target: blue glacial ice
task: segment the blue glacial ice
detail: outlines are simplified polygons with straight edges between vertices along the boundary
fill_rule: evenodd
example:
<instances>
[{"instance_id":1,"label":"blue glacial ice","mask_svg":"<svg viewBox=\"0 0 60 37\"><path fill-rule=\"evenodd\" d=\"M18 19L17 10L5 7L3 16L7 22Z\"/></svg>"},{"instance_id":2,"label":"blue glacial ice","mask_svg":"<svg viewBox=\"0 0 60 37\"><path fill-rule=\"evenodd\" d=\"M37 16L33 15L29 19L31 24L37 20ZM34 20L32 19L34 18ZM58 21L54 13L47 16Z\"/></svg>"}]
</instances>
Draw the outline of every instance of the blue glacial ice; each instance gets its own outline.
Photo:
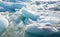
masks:
<instances>
[{"instance_id":1,"label":"blue glacial ice","mask_svg":"<svg viewBox=\"0 0 60 37\"><path fill-rule=\"evenodd\" d=\"M25 7L25 5L17 3L13 3L5 2L0 2L0 7L2 7L2 9L1 10L4 11L15 12L17 11L14 9L21 9L24 5ZM0 12L1 12L1 11L0 11Z\"/></svg>"},{"instance_id":2,"label":"blue glacial ice","mask_svg":"<svg viewBox=\"0 0 60 37\"><path fill-rule=\"evenodd\" d=\"M32 12L30 12L27 10L22 10L21 13L22 11L22 16L27 17L25 18L29 18L36 21L38 17L37 15L32 14Z\"/></svg>"},{"instance_id":3,"label":"blue glacial ice","mask_svg":"<svg viewBox=\"0 0 60 37\"><path fill-rule=\"evenodd\" d=\"M15 2L19 1L24 2L30 2L32 0L2 0L4 1L11 2Z\"/></svg>"},{"instance_id":4,"label":"blue glacial ice","mask_svg":"<svg viewBox=\"0 0 60 37\"><path fill-rule=\"evenodd\" d=\"M36 0L31 1L33 0L1 0L0 3L0 37L2 36L3 37L45 37L49 36L49 37L53 34L56 33L60 33L60 2L58 1L42 1L38 0L40 1ZM55 36L55 35L54 34L54 36ZM52 37L53 37L53 36L52 35ZM59 37L60 37L60 36L59 35Z\"/></svg>"}]
</instances>

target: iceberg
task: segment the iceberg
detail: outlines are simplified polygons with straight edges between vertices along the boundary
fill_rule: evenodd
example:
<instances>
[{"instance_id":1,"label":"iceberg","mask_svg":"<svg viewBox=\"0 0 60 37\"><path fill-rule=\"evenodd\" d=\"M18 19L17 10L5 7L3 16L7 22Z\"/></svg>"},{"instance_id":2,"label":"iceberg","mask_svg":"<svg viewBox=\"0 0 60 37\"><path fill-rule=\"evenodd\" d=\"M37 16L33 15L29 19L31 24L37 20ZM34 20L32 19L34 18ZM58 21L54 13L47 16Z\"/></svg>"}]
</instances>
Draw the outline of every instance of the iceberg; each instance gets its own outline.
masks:
<instances>
[{"instance_id":1,"label":"iceberg","mask_svg":"<svg viewBox=\"0 0 60 37\"><path fill-rule=\"evenodd\" d=\"M17 0L2 0L2 1L13 2L17 2Z\"/></svg>"},{"instance_id":2,"label":"iceberg","mask_svg":"<svg viewBox=\"0 0 60 37\"><path fill-rule=\"evenodd\" d=\"M38 16L34 14L32 14L32 12L27 11L29 10L22 10L21 12L24 17L29 18L35 21L37 20Z\"/></svg>"},{"instance_id":3,"label":"iceberg","mask_svg":"<svg viewBox=\"0 0 60 37\"><path fill-rule=\"evenodd\" d=\"M3 11L6 10L4 11L16 12L15 8L16 9L20 9L24 6L26 6L18 3L15 3L3 2L0 1L0 7L1 7L5 8L1 10Z\"/></svg>"},{"instance_id":4,"label":"iceberg","mask_svg":"<svg viewBox=\"0 0 60 37\"><path fill-rule=\"evenodd\" d=\"M0 33L6 28L7 28L9 24L8 20L1 15L0 16Z\"/></svg>"},{"instance_id":5,"label":"iceberg","mask_svg":"<svg viewBox=\"0 0 60 37\"><path fill-rule=\"evenodd\" d=\"M17 0L19 1L26 2L30 2L32 0Z\"/></svg>"},{"instance_id":6,"label":"iceberg","mask_svg":"<svg viewBox=\"0 0 60 37\"><path fill-rule=\"evenodd\" d=\"M26 2L30 2L32 0L3 0L1 1L13 2L19 2L17 1Z\"/></svg>"},{"instance_id":7,"label":"iceberg","mask_svg":"<svg viewBox=\"0 0 60 37\"><path fill-rule=\"evenodd\" d=\"M26 32L25 32L25 35L27 37L28 34L28 37L30 37L31 36L32 37L34 35L34 36L40 36L43 35L43 36L47 36L53 33L58 32L57 28L54 27L51 27L51 26L43 26L42 28L41 26L38 25L33 25L31 24L26 26ZM42 25L42 24L41 24ZM26 34L27 33L27 34ZM32 35L32 36L31 35Z\"/></svg>"}]
</instances>

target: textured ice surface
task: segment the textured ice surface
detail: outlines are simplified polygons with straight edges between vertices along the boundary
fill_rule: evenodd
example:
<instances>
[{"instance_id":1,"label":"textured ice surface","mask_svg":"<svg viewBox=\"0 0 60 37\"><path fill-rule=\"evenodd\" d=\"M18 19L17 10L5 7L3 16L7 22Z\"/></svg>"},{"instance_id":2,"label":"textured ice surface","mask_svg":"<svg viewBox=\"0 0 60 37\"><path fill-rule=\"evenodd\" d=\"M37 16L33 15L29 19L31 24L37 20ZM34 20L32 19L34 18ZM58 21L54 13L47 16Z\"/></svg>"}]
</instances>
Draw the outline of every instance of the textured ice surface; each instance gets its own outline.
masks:
<instances>
[{"instance_id":1,"label":"textured ice surface","mask_svg":"<svg viewBox=\"0 0 60 37\"><path fill-rule=\"evenodd\" d=\"M41 0L43 1L39 0L0 0L0 37L60 37L59 34L60 36L60 1L56 0L55 1L53 0L52 1L48 0L50 1L46 0L47 1Z\"/></svg>"},{"instance_id":2,"label":"textured ice surface","mask_svg":"<svg viewBox=\"0 0 60 37\"><path fill-rule=\"evenodd\" d=\"M0 16L0 33L6 28L7 28L9 24L7 19L5 18L1 15Z\"/></svg>"}]
</instances>

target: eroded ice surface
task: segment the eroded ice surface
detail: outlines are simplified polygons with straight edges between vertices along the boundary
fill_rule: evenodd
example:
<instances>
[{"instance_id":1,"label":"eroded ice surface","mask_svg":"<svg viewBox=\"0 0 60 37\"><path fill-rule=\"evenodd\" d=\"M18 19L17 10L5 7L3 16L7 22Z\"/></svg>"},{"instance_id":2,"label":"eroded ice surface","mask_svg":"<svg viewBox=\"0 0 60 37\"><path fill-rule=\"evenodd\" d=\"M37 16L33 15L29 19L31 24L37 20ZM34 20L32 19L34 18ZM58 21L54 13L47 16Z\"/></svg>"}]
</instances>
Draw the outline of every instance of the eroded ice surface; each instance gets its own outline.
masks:
<instances>
[{"instance_id":1,"label":"eroded ice surface","mask_svg":"<svg viewBox=\"0 0 60 37\"><path fill-rule=\"evenodd\" d=\"M46 37L48 36L50 37L50 36L53 37L56 36L57 37L59 36L60 37L59 35L60 35L60 1L56 0L56 1L54 1L52 0L52 1L49 0L49 1L40 1L40 0L2 0L0 1L0 13L1 15L0 15L0 35L1 35L1 37L42 37L45 36ZM56 34L55 36L54 34ZM3 30L6 29L6 30ZM4 32L3 31L4 31ZM2 32L2 33L1 33ZM57 36L58 35L58 36Z\"/></svg>"}]
</instances>

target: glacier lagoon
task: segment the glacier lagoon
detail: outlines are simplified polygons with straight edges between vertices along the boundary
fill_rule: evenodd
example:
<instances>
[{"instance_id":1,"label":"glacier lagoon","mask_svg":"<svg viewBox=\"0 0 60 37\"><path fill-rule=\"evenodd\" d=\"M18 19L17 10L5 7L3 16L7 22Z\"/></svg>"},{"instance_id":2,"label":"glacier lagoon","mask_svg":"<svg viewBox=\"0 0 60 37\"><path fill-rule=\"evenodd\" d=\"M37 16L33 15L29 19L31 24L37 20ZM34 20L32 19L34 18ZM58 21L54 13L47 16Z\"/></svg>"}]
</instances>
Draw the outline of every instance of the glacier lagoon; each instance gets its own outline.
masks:
<instances>
[{"instance_id":1,"label":"glacier lagoon","mask_svg":"<svg viewBox=\"0 0 60 37\"><path fill-rule=\"evenodd\" d=\"M36 1L28 0L1 0L0 3L0 37L60 37L60 1L46 1L34 0Z\"/></svg>"}]
</instances>

